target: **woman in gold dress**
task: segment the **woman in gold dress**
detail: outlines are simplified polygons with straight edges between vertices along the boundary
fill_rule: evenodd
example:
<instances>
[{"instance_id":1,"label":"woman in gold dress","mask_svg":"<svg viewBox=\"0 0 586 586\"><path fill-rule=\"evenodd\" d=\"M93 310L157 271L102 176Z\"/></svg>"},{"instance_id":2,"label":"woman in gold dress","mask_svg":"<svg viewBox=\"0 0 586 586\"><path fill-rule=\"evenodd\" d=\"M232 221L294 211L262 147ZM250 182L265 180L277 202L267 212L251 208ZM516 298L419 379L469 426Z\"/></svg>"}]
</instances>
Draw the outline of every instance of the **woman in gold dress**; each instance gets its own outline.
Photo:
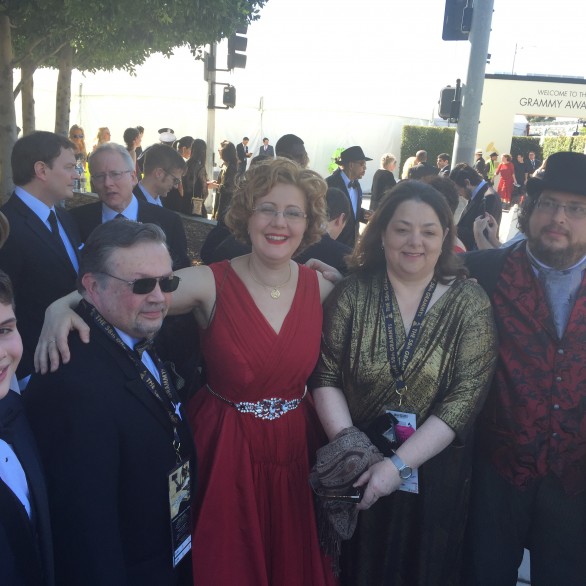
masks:
<instances>
[{"instance_id":1,"label":"woman in gold dress","mask_svg":"<svg viewBox=\"0 0 586 586\"><path fill-rule=\"evenodd\" d=\"M398 441L382 460L368 468L353 484L365 488L355 534L342 548L342 583L348 585L458 585L466 506L469 488L470 430L483 402L496 360L496 340L491 308L487 296L476 283L465 279L465 270L453 253L455 233L452 215L443 197L429 186L417 181L405 181L395 187L373 216L352 257L353 274L338 285L325 304L321 356L311 381L318 414L331 442L354 426L365 430L390 410L398 422L395 430Z\"/></svg>"}]
</instances>

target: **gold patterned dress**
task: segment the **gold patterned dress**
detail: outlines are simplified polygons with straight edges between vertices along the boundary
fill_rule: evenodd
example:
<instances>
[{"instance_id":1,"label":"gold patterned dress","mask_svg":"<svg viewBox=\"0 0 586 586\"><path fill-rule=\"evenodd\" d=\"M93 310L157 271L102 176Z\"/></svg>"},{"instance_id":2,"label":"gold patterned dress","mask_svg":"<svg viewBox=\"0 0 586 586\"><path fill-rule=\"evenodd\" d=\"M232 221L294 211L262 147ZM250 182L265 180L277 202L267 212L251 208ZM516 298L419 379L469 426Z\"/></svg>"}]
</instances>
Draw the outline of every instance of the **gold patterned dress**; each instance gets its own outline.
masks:
<instances>
[{"instance_id":1,"label":"gold patterned dress","mask_svg":"<svg viewBox=\"0 0 586 586\"><path fill-rule=\"evenodd\" d=\"M379 500L367 511L360 512L357 531L351 541L345 543L342 553L342 584L356 586L444 586L459 584L462 548L470 480L470 430L484 400L496 361L496 338L490 302L480 286L471 281L458 280L433 304L424 317L417 346L404 374L407 389L400 408L389 366L383 304L383 289L386 270L372 275L355 274L341 282L329 297L325 306L321 356L311 380L311 388L333 386L343 390L355 425L362 428L388 409L416 414L418 428L432 413L456 432L456 439L449 447L419 468L419 494L396 492ZM406 337L401 319L396 324L398 346L402 347ZM393 315L400 316L397 302L393 295Z\"/></svg>"}]
</instances>

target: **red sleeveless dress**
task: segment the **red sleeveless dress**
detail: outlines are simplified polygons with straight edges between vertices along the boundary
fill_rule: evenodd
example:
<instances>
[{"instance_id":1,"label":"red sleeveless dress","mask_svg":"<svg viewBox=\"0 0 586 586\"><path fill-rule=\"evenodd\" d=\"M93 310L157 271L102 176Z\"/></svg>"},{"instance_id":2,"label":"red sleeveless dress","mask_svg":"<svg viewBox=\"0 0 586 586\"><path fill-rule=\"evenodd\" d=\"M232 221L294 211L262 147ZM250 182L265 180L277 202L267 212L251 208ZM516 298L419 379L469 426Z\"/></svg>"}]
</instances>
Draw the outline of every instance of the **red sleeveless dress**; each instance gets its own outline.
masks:
<instances>
[{"instance_id":1,"label":"red sleeveless dress","mask_svg":"<svg viewBox=\"0 0 586 586\"><path fill-rule=\"evenodd\" d=\"M260 419L249 413L241 413L202 387L190 402L188 412L194 434L198 460L198 485L192 546L195 584L201 586L327 586L336 584L329 561L321 551L318 541L313 502L308 475L315 451L324 440L311 397L308 393L298 407L273 420ZM306 382L316 363L319 354L322 314L317 275L303 266L299 266L299 280L291 308L277 336L228 262L211 265L216 282L217 300L214 318L202 337L202 348L206 363L209 385L213 391L233 402L258 400L274 397L290 400L302 397Z\"/></svg>"}]
</instances>

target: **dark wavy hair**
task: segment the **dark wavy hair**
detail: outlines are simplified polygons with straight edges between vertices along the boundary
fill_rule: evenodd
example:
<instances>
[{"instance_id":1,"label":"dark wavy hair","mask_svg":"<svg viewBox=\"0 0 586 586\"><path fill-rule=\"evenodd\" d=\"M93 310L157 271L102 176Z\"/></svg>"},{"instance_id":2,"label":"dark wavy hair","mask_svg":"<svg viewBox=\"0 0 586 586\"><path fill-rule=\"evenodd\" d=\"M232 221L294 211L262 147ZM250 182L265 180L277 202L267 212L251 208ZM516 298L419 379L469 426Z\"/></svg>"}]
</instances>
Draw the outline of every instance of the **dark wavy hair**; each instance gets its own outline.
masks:
<instances>
[{"instance_id":1,"label":"dark wavy hair","mask_svg":"<svg viewBox=\"0 0 586 586\"><path fill-rule=\"evenodd\" d=\"M258 199L267 195L276 184L294 185L304 194L306 202L307 226L296 255L308 246L320 240L327 220L326 203L325 197L327 185L320 175L313 171L301 168L297 163L285 158L278 157L274 159L267 159L250 168L240 182L234 195L229 209L225 217L225 223L239 240L247 244L251 244L250 237L248 233L248 222Z\"/></svg>"},{"instance_id":2,"label":"dark wavy hair","mask_svg":"<svg viewBox=\"0 0 586 586\"><path fill-rule=\"evenodd\" d=\"M452 213L445 199L436 189L418 180L405 180L396 185L388 194L371 218L353 253L349 258L347 262L349 269L354 272L373 272L386 268L386 259L384 251L381 246L382 236L399 206L404 202L413 201L424 203L430 206L436 213L443 231L448 229L448 233L443 241L442 250L435 267L434 276L441 284L447 284L454 278L465 278L468 273L461 259L453 253L456 232Z\"/></svg>"}]
</instances>

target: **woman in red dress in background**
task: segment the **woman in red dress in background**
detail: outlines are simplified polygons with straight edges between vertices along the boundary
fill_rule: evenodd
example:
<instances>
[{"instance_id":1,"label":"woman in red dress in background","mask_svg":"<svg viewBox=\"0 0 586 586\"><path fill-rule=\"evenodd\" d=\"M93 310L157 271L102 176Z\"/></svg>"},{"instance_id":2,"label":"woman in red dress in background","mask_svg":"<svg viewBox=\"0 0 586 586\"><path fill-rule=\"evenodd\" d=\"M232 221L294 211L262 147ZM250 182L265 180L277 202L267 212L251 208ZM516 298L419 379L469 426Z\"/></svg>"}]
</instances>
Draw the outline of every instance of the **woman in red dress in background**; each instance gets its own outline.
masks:
<instances>
[{"instance_id":1,"label":"woman in red dress in background","mask_svg":"<svg viewBox=\"0 0 586 586\"><path fill-rule=\"evenodd\" d=\"M192 267L176 273L182 280L172 302L173 313L194 309L202 331L202 348L206 363L208 382L187 405L198 456L198 482L192 550L196 586L328 586L336 584L328 558L322 553L318 540L312 493L308 481L311 459L324 438L311 397L304 388L319 356L322 316L321 302L333 287L321 275L290 260L302 248L318 240L325 217L325 182L316 174L282 158L261 163L248 171L236 193L225 221L239 238L251 244L253 253L207 267Z\"/></svg>"},{"instance_id":2,"label":"woman in red dress in background","mask_svg":"<svg viewBox=\"0 0 586 586\"><path fill-rule=\"evenodd\" d=\"M506 206L510 206L515 179L515 173L514 166L512 162L512 158L510 154L503 154L501 158L501 162L495 171L495 175L500 175L500 180L497 188L497 192L500 196L501 200Z\"/></svg>"}]
</instances>

